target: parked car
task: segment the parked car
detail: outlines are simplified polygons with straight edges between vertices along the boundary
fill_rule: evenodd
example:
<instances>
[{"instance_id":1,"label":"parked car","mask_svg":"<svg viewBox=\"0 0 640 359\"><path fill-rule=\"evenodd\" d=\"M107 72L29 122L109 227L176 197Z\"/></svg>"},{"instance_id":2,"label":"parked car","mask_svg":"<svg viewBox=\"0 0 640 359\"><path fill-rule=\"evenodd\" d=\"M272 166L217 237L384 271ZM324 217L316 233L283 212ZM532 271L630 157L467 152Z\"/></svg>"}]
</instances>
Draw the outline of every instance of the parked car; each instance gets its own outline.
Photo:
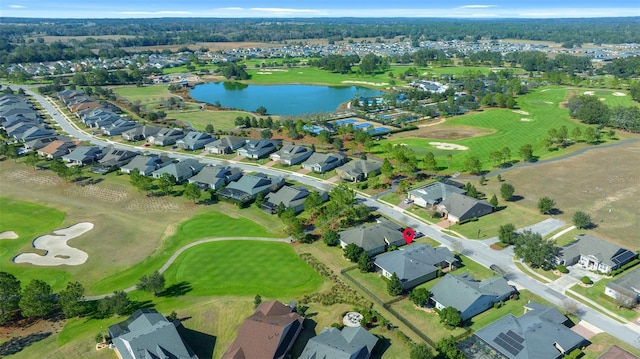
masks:
<instances>
[{"instance_id":1,"label":"parked car","mask_svg":"<svg viewBox=\"0 0 640 359\"><path fill-rule=\"evenodd\" d=\"M406 198L403 202L406 204L410 204L414 202L412 199L408 198Z\"/></svg>"}]
</instances>

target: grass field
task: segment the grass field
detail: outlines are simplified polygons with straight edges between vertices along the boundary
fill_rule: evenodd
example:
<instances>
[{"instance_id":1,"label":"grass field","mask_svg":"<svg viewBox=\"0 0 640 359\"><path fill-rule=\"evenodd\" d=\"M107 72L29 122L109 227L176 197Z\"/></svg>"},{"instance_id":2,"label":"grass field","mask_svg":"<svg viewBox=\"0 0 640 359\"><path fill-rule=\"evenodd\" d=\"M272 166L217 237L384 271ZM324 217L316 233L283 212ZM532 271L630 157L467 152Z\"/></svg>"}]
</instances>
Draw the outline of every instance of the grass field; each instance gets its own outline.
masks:
<instances>
[{"instance_id":1,"label":"grass field","mask_svg":"<svg viewBox=\"0 0 640 359\"><path fill-rule=\"evenodd\" d=\"M121 86L113 87L114 93L124 97L132 103L138 101L142 104L154 103L172 97L177 97L169 92L167 85L149 85L141 87L133 86Z\"/></svg>"},{"instance_id":2,"label":"grass field","mask_svg":"<svg viewBox=\"0 0 640 359\"><path fill-rule=\"evenodd\" d=\"M176 261L165 273L165 277L169 283L188 282L193 288L193 292L189 295L251 295L260 294L268 297L300 295L314 291L322 284L323 280L311 267L304 263L288 244L253 241L225 241L201 244L190 249L178 257Z\"/></svg>"},{"instance_id":3,"label":"grass field","mask_svg":"<svg viewBox=\"0 0 640 359\"><path fill-rule=\"evenodd\" d=\"M254 116L248 112L240 111L211 111L207 110L183 111L177 111L172 110L166 111L167 115L167 118L180 120L189 123L198 131L205 131L206 126L209 124L213 125L215 130L230 130L236 128L234 121L239 116L244 117L248 115L252 117Z\"/></svg>"},{"instance_id":4,"label":"grass field","mask_svg":"<svg viewBox=\"0 0 640 359\"><path fill-rule=\"evenodd\" d=\"M141 262L114 275L104 279L89 288L92 293L108 293L117 289L123 289L135 284L142 275L149 274L158 269L179 248L195 240L212 237L240 236L255 237L273 237L274 233L246 218L234 218L218 212L209 212L200 214L184 222L178 226L174 235L170 237L151 255Z\"/></svg>"},{"instance_id":5,"label":"grass field","mask_svg":"<svg viewBox=\"0 0 640 359\"><path fill-rule=\"evenodd\" d=\"M538 199L546 195L554 200L560 213L555 216L570 224L573 213L579 210L588 213L596 227L585 232L633 250L640 250L640 243L636 234L640 232L640 214L637 207L640 202L640 188L637 184L638 171L637 167L629 164L637 162L640 151L640 140L620 146L593 150L561 161L542 164L527 168L520 168L508 171L502 174L504 181L513 185L517 194L524 198L511 205L524 207L535 213ZM494 192L499 190L498 181L492 176L486 186L478 187L480 191ZM572 239L572 232L561 237L559 243L566 243ZM488 221L493 214L469 224L480 223L486 218ZM518 227L522 226L518 223L514 223Z\"/></svg>"}]
</instances>

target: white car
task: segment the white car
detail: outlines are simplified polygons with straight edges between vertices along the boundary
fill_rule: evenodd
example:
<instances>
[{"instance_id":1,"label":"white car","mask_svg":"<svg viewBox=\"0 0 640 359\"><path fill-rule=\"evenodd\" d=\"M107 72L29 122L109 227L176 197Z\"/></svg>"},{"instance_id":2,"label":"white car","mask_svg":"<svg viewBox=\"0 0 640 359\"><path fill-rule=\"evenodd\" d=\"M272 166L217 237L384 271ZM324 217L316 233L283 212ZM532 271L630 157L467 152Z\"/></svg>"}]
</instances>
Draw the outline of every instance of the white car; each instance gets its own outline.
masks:
<instances>
[{"instance_id":1,"label":"white car","mask_svg":"<svg viewBox=\"0 0 640 359\"><path fill-rule=\"evenodd\" d=\"M408 198L406 198L403 202L406 204L410 204L414 202L412 199Z\"/></svg>"}]
</instances>

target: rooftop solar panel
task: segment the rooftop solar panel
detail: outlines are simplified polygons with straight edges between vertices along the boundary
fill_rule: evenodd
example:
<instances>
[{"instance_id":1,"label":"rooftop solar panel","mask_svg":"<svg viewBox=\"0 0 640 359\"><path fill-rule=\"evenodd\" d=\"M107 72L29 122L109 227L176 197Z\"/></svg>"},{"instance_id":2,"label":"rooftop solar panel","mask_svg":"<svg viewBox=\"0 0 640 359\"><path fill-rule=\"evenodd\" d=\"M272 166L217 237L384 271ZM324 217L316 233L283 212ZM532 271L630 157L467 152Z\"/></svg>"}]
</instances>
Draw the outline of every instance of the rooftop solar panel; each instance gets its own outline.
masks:
<instances>
[{"instance_id":1,"label":"rooftop solar panel","mask_svg":"<svg viewBox=\"0 0 640 359\"><path fill-rule=\"evenodd\" d=\"M524 342L524 338L519 335L511 330L509 330L506 334L506 335L515 340L519 343L520 343Z\"/></svg>"},{"instance_id":2,"label":"rooftop solar panel","mask_svg":"<svg viewBox=\"0 0 640 359\"><path fill-rule=\"evenodd\" d=\"M496 337L493 341L501 347L510 353L514 356L516 356L519 352L519 350L517 350L512 346L510 345L500 337Z\"/></svg>"}]
</instances>

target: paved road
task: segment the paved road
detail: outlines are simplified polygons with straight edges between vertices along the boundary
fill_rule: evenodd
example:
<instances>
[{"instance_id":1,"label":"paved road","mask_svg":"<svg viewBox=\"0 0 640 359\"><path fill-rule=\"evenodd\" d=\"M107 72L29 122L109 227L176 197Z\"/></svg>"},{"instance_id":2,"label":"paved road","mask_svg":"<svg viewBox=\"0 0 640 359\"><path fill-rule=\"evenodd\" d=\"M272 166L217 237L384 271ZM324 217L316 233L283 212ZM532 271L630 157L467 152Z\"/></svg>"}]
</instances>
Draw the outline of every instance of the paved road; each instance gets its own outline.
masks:
<instances>
[{"instance_id":1,"label":"paved road","mask_svg":"<svg viewBox=\"0 0 640 359\"><path fill-rule=\"evenodd\" d=\"M561 305L563 301L567 299L565 295L530 277L520 271L513 261L513 252L511 248L496 252L488 247L498 239L492 238L485 240L463 240L449 236L443 233L441 228L434 224L426 224L404 213L401 208L383 203L358 194L359 199L366 205L377 208L379 212L404 224L422 232L427 236L451 248L463 251L468 257L486 267L495 264L507 271L510 280L519 286L527 289L556 305ZM581 319L586 321L593 325L633 346L640 348L640 327L632 323L624 325L589 307L580 305ZM198 155L178 154L171 151L153 150L145 150L151 152L168 154L176 158L198 158L201 162L209 164L227 164L231 163L235 166L247 171L259 171L267 174L282 176L320 189L327 190L331 189L331 184L315 178L280 170L230 161L224 161L207 158ZM64 115L51 103L46 98L23 87L31 95L48 111L63 130L73 136L100 146L108 145L129 149L133 146L107 141L93 137L72 125ZM564 222L554 219L550 219L529 227L533 230L545 235L563 227ZM622 141L609 145L592 147L567 155L548 160L518 165L511 168L534 165L578 155L588 150L619 145L631 141ZM509 169L501 169L490 175L495 175Z\"/></svg>"}]
</instances>

